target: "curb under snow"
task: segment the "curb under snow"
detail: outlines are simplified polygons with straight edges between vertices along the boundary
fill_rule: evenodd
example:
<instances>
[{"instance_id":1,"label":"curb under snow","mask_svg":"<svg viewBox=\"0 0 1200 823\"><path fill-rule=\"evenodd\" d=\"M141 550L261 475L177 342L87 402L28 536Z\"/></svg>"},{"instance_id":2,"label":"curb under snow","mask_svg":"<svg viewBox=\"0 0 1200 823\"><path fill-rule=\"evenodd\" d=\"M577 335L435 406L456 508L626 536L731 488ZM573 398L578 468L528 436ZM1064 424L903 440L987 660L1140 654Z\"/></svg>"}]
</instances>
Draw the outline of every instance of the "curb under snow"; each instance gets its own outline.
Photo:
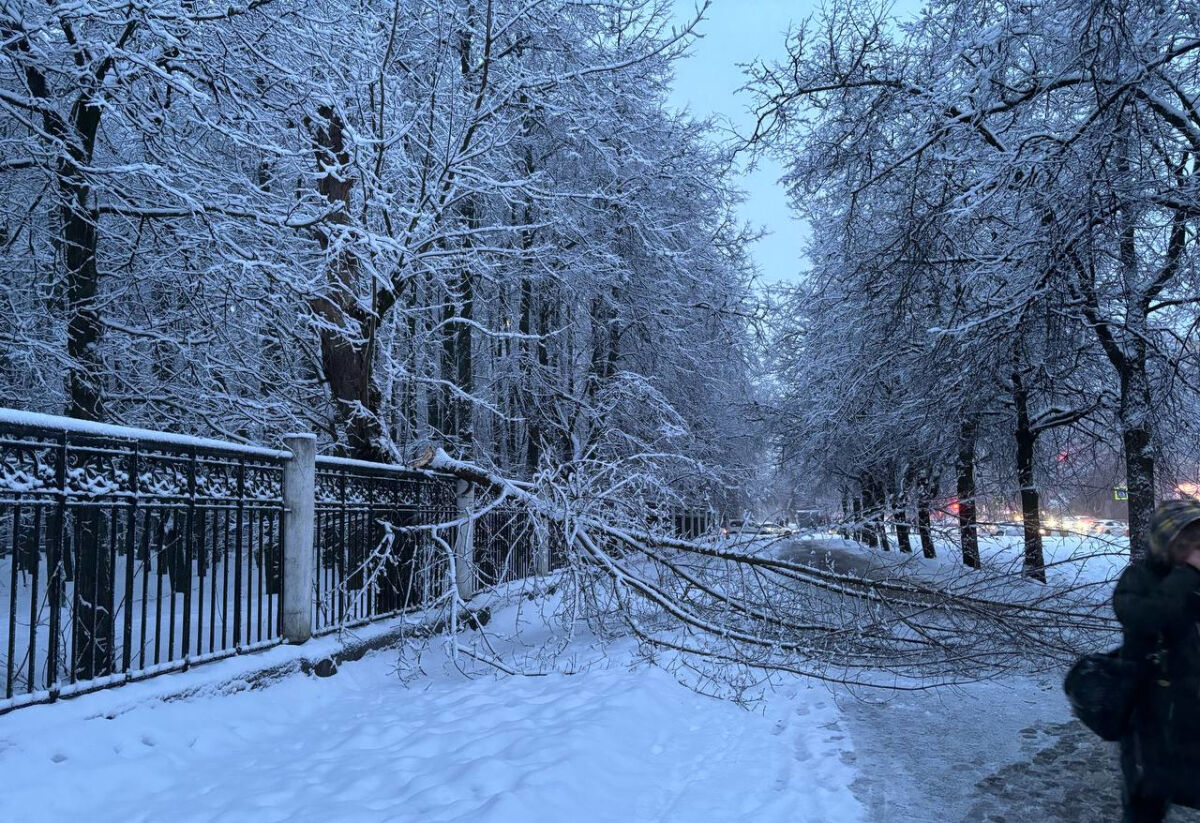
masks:
<instances>
[{"instance_id":1,"label":"curb under snow","mask_svg":"<svg viewBox=\"0 0 1200 823\"><path fill-rule=\"evenodd\" d=\"M52 702L41 702L13 709L9 716L31 717L41 712L54 712L57 720L74 715L83 718L103 716L110 718L128 711L148 701L177 701L204 695L222 695L263 688L296 673L324 675L333 674L340 663L358 660L369 653L396 647L412 636L437 633L440 621L426 622L414 621L411 614L314 638L301 645L278 645L205 663L183 671L175 671L94 691L62 697ZM0 714L0 723L7 718Z\"/></svg>"}]
</instances>

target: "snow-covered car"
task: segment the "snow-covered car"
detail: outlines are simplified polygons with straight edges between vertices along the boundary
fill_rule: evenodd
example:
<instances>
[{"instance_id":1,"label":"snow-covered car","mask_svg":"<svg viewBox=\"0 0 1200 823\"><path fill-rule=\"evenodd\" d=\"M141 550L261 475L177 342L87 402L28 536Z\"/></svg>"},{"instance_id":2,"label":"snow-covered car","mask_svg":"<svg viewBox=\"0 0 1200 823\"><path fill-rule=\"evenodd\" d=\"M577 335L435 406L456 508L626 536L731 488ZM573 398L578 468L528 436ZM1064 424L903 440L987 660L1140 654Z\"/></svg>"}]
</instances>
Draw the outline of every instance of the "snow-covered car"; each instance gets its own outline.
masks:
<instances>
[{"instance_id":1,"label":"snow-covered car","mask_svg":"<svg viewBox=\"0 0 1200 823\"><path fill-rule=\"evenodd\" d=\"M764 525L751 520L730 520L722 530L722 534L727 537L742 536L756 536L762 534Z\"/></svg>"},{"instance_id":2,"label":"snow-covered car","mask_svg":"<svg viewBox=\"0 0 1200 823\"><path fill-rule=\"evenodd\" d=\"M1126 523L1116 520L1100 520L1092 524L1091 534L1097 536L1120 537L1128 536L1128 527Z\"/></svg>"}]
</instances>

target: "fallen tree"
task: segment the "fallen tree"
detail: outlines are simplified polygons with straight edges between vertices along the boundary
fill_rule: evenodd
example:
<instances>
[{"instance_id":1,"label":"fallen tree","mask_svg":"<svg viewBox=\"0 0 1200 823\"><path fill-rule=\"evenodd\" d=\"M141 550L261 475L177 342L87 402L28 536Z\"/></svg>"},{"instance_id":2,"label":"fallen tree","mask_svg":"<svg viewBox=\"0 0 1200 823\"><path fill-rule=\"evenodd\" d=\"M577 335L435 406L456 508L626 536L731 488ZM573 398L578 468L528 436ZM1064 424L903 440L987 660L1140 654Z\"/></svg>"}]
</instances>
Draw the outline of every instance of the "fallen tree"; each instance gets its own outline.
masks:
<instances>
[{"instance_id":1,"label":"fallen tree","mask_svg":"<svg viewBox=\"0 0 1200 823\"><path fill-rule=\"evenodd\" d=\"M429 608L446 610L447 643L455 659L479 662L509 674L540 674L555 668L557 654L582 625L602 638L635 637L645 654L706 692L741 695L782 673L890 689L922 689L1016 672L1058 669L1084 649L1105 645L1117 629L1106 610L1103 580L1044 585L1025 582L1020 569L958 570L950 577L929 581L884 563L861 575L789 558L775 545L761 541L742 546L702 539L682 540L653 523L636 491L654 487L664 457L603 466L574 465L531 481L518 481L436 450L424 455L417 467L470 484L474 506L454 521L391 528L376 555L386 557L401 532L427 532L448 580L461 581L460 564L469 562L456 538L473 522L500 507L517 509L541 545L558 545L556 568L509 585L472 592L453 585ZM554 628L536 648L508 643L501 628L485 627L469 616L479 608L494 613L501 600L519 598L543 600L538 615Z\"/></svg>"}]
</instances>

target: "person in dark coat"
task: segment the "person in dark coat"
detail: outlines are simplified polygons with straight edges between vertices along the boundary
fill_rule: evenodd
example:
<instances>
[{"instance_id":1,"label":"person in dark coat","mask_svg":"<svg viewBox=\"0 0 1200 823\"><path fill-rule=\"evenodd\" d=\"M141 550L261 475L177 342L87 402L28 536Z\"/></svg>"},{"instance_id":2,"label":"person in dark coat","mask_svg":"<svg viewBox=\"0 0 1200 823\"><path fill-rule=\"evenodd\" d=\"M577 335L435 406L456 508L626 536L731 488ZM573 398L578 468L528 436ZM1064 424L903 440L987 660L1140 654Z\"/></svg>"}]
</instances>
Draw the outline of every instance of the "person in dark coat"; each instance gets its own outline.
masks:
<instances>
[{"instance_id":1,"label":"person in dark coat","mask_svg":"<svg viewBox=\"0 0 1200 823\"><path fill-rule=\"evenodd\" d=\"M1120 578L1114 594L1114 609L1124 631L1123 655L1129 659L1150 660L1149 675L1135 705L1128 730L1121 742L1121 766L1124 780L1123 797L1125 823L1157 823L1163 820L1172 804L1200 807L1200 503L1176 500L1162 504L1152 517L1147 558L1132 564Z\"/></svg>"}]
</instances>

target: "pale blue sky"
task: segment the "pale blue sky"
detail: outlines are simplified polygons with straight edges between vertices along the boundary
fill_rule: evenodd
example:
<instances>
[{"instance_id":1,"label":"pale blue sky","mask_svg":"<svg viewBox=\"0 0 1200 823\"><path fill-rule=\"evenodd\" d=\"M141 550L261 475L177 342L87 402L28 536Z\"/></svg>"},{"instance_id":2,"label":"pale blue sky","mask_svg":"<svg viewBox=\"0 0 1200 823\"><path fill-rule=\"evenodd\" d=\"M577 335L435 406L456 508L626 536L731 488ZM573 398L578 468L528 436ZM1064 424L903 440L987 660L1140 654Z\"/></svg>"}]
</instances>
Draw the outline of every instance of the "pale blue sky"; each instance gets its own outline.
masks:
<instances>
[{"instance_id":1,"label":"pale blue sky","mask_svg":"<svg viewBox=\"0 0 1200 823\"><path fill-rule=\"evenodd\" d=\"M819 8L820 0L714 0L698 29L702 37L692 48L690 56L677 64L673 102L700 117L718 115L728 119L739 133L748 134L755 124L746 95L736 93L746 83L742 65L759 59L778 60L785 56L785 32ZM743 219L770 232L752 250L764 284L794 281L805 265L802 254L807 228L791 216L784 191L778 181L784 169L772 159L762 158L757 169L744 175L741 184L748 196L739 211ZM674 0L680 20L693 17L698 0ZM920 9L921 0L897 0L894 12L907 16Z\"/></svg>"}]
</instances>

